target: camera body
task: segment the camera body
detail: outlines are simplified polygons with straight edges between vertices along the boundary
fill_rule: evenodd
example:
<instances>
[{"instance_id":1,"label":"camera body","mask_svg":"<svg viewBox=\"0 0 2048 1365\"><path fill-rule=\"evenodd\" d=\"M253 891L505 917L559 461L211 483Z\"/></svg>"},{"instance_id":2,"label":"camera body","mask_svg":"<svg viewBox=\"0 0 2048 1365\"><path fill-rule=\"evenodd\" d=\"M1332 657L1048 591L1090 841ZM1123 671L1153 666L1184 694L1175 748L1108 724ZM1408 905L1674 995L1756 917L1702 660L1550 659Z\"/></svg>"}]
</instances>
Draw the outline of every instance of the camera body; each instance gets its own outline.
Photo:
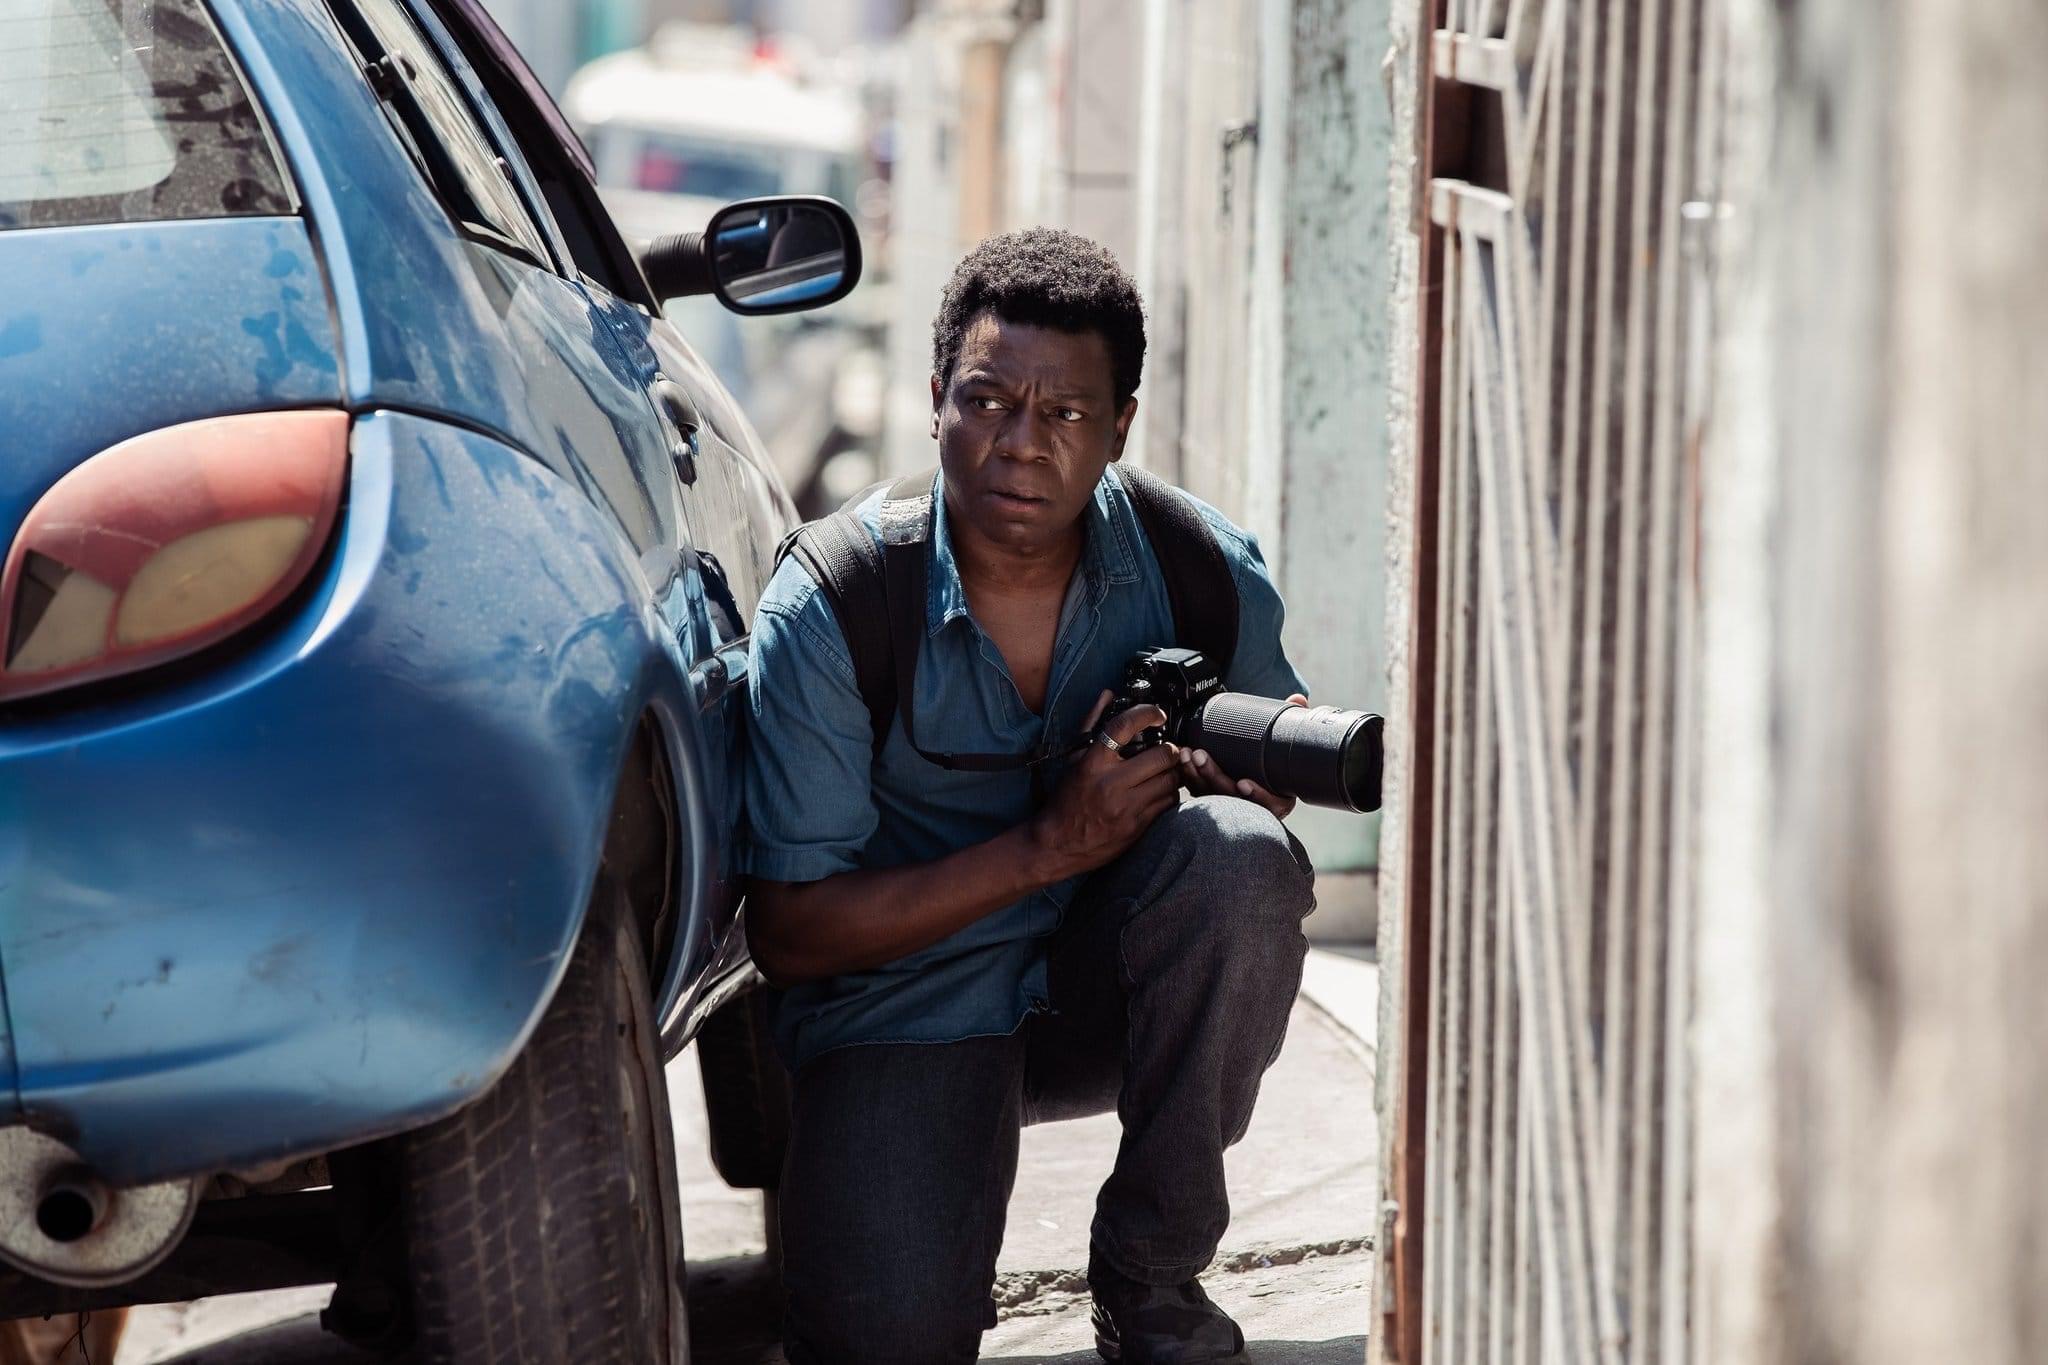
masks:
<instances>
[{"instance_id":1,"label":"camera body","mask_svg":"<svg viewBox=\"0 0 2048 1365\"><path fill-rule=\"evenodd\" d=\"M1103 722L1137 705L1156 705L1167 714L1164 727L1149 727L1124 748L1126 753L1137 753L1167 741L1180 744L1185 722L1212 695L1222 692L1222 679L1211 659L1197 651L1167 646L1141 650L1127 662L1123 675L1102 718Z\"/></svg>"},{"instance_id":2,"label":"camera body","mask_svg":"<svg viewBox=\"0 0 2048 1365\"><path fill-rule=\"evenodd\" d=\"M1152 704L1165 712L1165 724L1148 728L1121 748L1126 758L1165 742L1205 749L1225 774L1254 781L1276 794L1359 813L1380 808L1383 720L1378 715L1326 706L1305 707L1274 699L1224 691L1216 664L1198 651L1167 646L1140 650L1129 660L1102 723L1135 706Z\"/></svg>"}]
</instances>

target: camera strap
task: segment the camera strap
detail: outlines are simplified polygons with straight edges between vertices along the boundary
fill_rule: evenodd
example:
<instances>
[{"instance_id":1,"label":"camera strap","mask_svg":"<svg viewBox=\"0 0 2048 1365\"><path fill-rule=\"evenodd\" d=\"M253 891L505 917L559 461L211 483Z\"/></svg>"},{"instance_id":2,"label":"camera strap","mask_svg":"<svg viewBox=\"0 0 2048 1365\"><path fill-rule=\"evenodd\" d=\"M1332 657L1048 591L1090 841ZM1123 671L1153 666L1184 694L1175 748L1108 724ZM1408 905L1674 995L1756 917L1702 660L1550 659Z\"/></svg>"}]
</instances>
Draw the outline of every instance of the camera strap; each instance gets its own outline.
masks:
<instances>
[{"instance_id":1,"label":"camera strap","mask_svg":"<svg viewBox=\"0 0 2048 1365\"><path fill-rule=\"evenodd\" d=\"M826 595L846 640L859 691L870 716L873 754L879 758L893 720L899 719L912 748L925 759L947 770L984 773L1030 771L1036 783L1047 765L1065 759L1089 742L1085 736L1066 746L1023 753L961 753L927 750L916 741L914 692L919 650L927 632L929 565L937 471L932 469L891 483L879 511L880 544L854 511L876 491L870 486L835 513L802 526L786 538L777 557L797 556ZM1226 673L1237 646L1239 602L1235 581L1213 531L1194 504L1160 478L1117 463L1110 468L1130 497L1162 571L1178 644L1201 651Z\"/></svg>"}]
</instances>

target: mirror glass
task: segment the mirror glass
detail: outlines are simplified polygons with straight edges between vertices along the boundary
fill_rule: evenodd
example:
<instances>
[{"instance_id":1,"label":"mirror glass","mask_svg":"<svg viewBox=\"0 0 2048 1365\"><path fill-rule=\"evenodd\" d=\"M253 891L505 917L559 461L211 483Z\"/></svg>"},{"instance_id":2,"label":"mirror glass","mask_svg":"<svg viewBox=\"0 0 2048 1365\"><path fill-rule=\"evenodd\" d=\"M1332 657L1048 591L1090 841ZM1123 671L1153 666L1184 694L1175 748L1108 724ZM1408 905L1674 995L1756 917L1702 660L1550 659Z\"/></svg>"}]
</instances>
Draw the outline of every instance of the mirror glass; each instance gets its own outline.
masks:
<instances>
[{"instance_id":1,"label":"mirror glass","mask_svg":"<svg viewBox=\"0 0 2048 1365\"><path fill-rule=\"evenodd\" d=\"M776 311L823 300L839 289L847 269L847 245L838 219L815 205L786 203L728 209L715 220L708 238L714 272L728 305L744 313Z\"/></svg>"}]
</instances>

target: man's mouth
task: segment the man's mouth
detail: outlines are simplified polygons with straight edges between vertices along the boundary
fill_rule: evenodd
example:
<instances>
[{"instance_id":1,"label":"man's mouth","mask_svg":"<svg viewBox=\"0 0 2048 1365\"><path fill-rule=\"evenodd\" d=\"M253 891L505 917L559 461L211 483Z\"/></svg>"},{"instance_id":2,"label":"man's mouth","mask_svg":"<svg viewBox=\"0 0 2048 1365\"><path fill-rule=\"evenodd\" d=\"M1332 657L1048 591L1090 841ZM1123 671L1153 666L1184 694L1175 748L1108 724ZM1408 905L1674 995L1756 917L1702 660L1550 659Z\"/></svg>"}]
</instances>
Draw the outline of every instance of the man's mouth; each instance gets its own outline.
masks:
<instances>
[{"instance_id":1,"label":"man's mouth","mask_svg":"<svg viewBox=\"0 0 2048 1365\"><path fill-rule=\"evenodd\" d=\"M1048 502L1049 498L1020 491L999 488L989 489L989 495L1000 503L1018 508L1031 507Z\"/></svg>"}]
</instances>

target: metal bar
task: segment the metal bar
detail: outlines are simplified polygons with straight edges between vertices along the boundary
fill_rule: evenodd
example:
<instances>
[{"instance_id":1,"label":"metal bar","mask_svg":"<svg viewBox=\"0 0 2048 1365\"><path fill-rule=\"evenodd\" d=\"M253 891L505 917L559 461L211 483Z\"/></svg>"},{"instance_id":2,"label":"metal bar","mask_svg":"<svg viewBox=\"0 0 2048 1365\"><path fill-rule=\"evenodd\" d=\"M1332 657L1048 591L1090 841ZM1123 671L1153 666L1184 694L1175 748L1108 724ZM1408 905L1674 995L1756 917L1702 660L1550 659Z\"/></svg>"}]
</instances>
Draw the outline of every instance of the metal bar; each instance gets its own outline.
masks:
<instances>
[{"instance_id":1,"label":"metal bar","mask_svg":"<svg viewBox=\"0 0 2048 1365\"><path fill-rule=\"evenodd\" d=\"M1694 1130L1697 1119L1691 1047L1698 873L1693 838L1701 756L1697 663L1699 620L1699 450L1707 409L1711 322L1709 284L1704 240L1687 239L1681 227L1686 285L1680 289L1677 334L1684 339L1678 419L1680 510L1677 569L1678 599L1674 652L1675 706L1673 777L1674 798L1667 1003L1667 1065L1671 1097L1665 1129L1665 1159L1662 1354L1667 1365L1705 1365L1705 1345L1689 1329L1705 1316L1693 1260ZM1719 167L1724 8L1712 0L1688 0L1692 13L1694 120L1686 135L1689 155L1685 180L1691 201L1711 205L1720 199Z\"/></svg>"},{"instance_id":2,"label":"metal bar","mask_svg":"<svg viewBox=\"0 0 2048 1365\"><path fill-rule=\"evenodd\" d=\"M1457 0L1427 46L1436 72L1501 92L1507 195L1472 133L1473 168L1432 157L1419 216L1429 225L1424 260L1435 262L1431 386L1423 391L1441 506L1417 535L1434 535L1432 602L1417 635L1434 641L1429 737L1431 853L1408 852L1427 879L1429 1044L1413 1055L1427 1074L1425 1130L1402 1158L1428 1169L1424 1336L1405 1359L1570 1365L1683 1359L1691 1285L1689 1167L1690 784L1698 762L1692 724L1696 452L1699 329L1688 325L1678 205L1693 184L1704 95L1699 67L1707 0Z\"/></svg>"},{"instance_id":3,"label":"metal bar","mask_svg":"<svg viewBox=\"0 0 2048 1365\"><path fill-rule=\"evenodd\" d=\"M1572 1360L1593 1361L1598 1296L1585 1273L1592 1262L1588 1236L1584 1056L1568 1006L1568 972L1554 934L1561 918L1559 871L1565 859L1559 828L1545 816L1558 789L1553 760L1527 710L1541 705L1543 640L1529 629L1526 612L1533 566L1522 500L1513 495L1520 455L1517 375L1498 358L1513 351L1512 324L1502 302L1490 244L1469 235L1464 248L1476 258L1465 274L1466 309L1474 327L1486 326L1488 345L1473 347L1476 431L1484 539L1481 560L1491 639L1502 673L1497 689L1513 847L1511 893L1517 909L1516 960L1524 991L1526 1033L1536 1042L1538 1178L1546 1268L1557 1278L1563 1309L1558 1322L1564 1351Z\"/></svg>"},{"instance_id":4,"label":"metal bar","mask_svg":"<svg viewBox=\"0 0 2048 1365\"><path fill-rule=\"evenodd\" d=\"M1513 920L1500 870L1506 859L1498 751L1489 752L1487 783L1481 794L1491 813L1490 877L1484 911L1489 917L1497 954L1498 993L1493 1014L1491 1165L1493 1177L1488 1306L1490 1319L1486 1359L1491 1365L1505 1365L1516 1327L1514 1285L1520 1270L1521 1220L1520 1137L1523 1109L1520 1100L1519 1002L1512 958Z\"/></svg>"},{"instance_id":5,"label":"metal bar","mask_svg":"<svg viewBox=\"0 0 2048 1365\"><path fill-rule=\"evenodd\" d=\"M1534 1066L1530 1053L1524 1049L1516 1083L1522 1100L1518 1107L1516 1151L1518 1201L1514 1269L1514 1338L1511 1365L1535 1365L1542 1360L1542 1281L1539 1240L1535 1219L1534 1134L1534 1105L1529 1101L1534 1088L1529 1079Z\"/></svg>"},{"instance_id":6,"label":"metal bar","mask_svg":"<svg viewBox=\"0 0 2048 1365\"><path fill-rule=\"evenodd\" d=\"M1572 4L1578 23L1576 62L1567 59L1567 70L1576 72L1572 93L1572 234L1565 300L1565 363L1560 378L1564 386L1564 479L1559 535L1563 550L1559 579L1548 587L1560 598L1561 648L1554 651L1552 685L1562 681L1547 718L1552 730L1565 736L1573 786L1569 807L1558 814L1579 830L1589 821L1586 798L1591 677L1594 661L1576 643L1588 633L1589 601L1585 586L1592 572L1590 525L1599 478L1596 466L1597 362L1590 339L1596 328L1592 277L1598 265L1603 201L1596 191L1595 164L1601 148L1598 120L1602 41L1601 6ZM1571 958L1584 961L1591 956L1591 923L1583 908L1575 908L1566 925ZM1586 863L1581 843L1568 886L1569 905L1580 907L1579 869ZM1583 999L1573 1003L1583 1014Z\"/></svg>"},{"instance_id":7,"label":"metal bar","mask_svg":"<svg viewBox=\"0 0 2048 1365\"><path fill-rule=\"evenodd\" d=\"M1604 1152L1600 1226L1621 1325L1632 1318L1640 1246L1635 1216L1643 1174L1638 1077L1642 1053L1658 1051L1643 1036L1655 1020L1640 1013L1642 955L1655 931L1656 911L1637 896L1647 836L1641 801L1647 783L1645 657L1651 643L1645 619L1652 590L1649 548L1653 513L1649 476L1654 328L1652 233L1663 173L1661 0L1635 9L1629 49L1621 54L1631 74L1630 100L1612 111L1627 150L1626 199L1622 202L1619 310L1609 323L1620 330L1621 375L1614 433L1619 494L1615 502L1613 609L1606 822L1594 836L1604 854L1600 888L1607 926L1606 1045L1602 1054L1602 1144Z\"/></svg>"},{"instance_id":8,"label":"metal bar","mask_svg":"<svg viewBox=\"0 0 2048 1365\"><path fill-rule=\"evenodd\" d=\"M1458 1361L1482 1361L1489 1334L1491 1247L1496 1225L1492 1216L1494 1185L1491 1160L1494 1026L1493 1013L1504 974L1496 946L1494 904L1498 895L1493 854L1498 846L1497 801L1492 795L1497 773L1497 751L1493 728L1493 671L1490 650L1474 649L1477 663L1473 703L1473 763L1468 841L1471 891L1464 910L1468 931L1472 1006L1467 1025L1468 1044L1462 1074L1468 1078L1467 1111L1463 1136L1467 1150L1464 1220L1465 1259L1462 1290L1465 1299ZM1474 644L1484 641L1484 625L1476 619L1485 609L1483 600L1474 603Z\"/></svg>"},{"instance_id":9,"label":"metal bar","mask_svg":"<svg viewBox=\"0 0 2048 1365\"><path fill-rule=\"evenodd\" d=\"M1644 911L1640 1014L1658 1025L1658 1037L1639 1054L1636 1084L1644 1176L1639 1182L1633 1229L1638 1255L1630 1296L1635 1317L1629 1329L1645 1363L1665 1359L1665 1327L1676 1307L1665 1298L1671 1249L1669 1203L1672 1182L1680 1177L1668 1137L1690 1114L1675 1084L1683 1077L1682 1050L1672 1045L1687 1034L1683 1018L1672 1013L1672 1002L1688 998L1672 971L1683 918L1675 824L1679 805L1680 660L1686 615L1681 593L1687 528L1683 473L1684 295L1681 288L1682 204L1689 197L1692 126L1697 116L1697 10L1694 0L1670 0L1660 84L1667 92L1655 226L1657 238L1655 406L1651 439L1651 542L1645 688L1644 848L1639 901Z\"/></svg>"},{"instance_id":10,"label":"metal bar","mask_svg":"<svg viewBox=\"0 0 2048 1365\"><path fill-rule=\"evenodd\" d=\"M1417 94L1421 101L1414 226L1420 239L1413 524L1417 530L1409 652L1412 682L1405 801L1406 834L1402 926L1402 1069L1397 1097L1389 1176L1396 1204L1386 1268L1393 1282L1381 1338L1392 1358L1415 1365L1422 1360L1428 1096L1427 1033L1433 1011L1429 985L1432 944L1433 861L1436 842L1435 802L1439 784L1436 771L1439 567L1429 539L1439 530L1442 389L1441 358L1446 300L1443 287L1445 234L1427 224L1427 183L1447 149L1440 143L1461 140L1451 121L1459 110L1438 110L1442 95L1432 67L1430 44L1419 44ZM1420 32L1429 33L1443 25L1447 0L1421 0Z\"/></svg>"},{"instance_id":11,"label":"metal bar","mask_svg":"<svg viewBox=\"0 0 2048 1365\"><path fill-rule=\"evenodd\" d=\"M1517 70L1514 51L1505 40L1452 29L1440 29L1431 35L1435 68L1443 78L1504 92L1517 90Z\"/></svg>"},{"instance_id":12,"label":"metal bar","mask_svg":"<svg viewBox=\"0 0 2048 1365\"><path fill-rule=\"evenodd\" d=\"M1597 31L1597 10L1591 5L1552 0L1565 16L1559 64L1562 79L1554 92L1557 184L1550 210L1558 220L1549 275L1557 281L1548 315L1553 342L1553 360L1535 379L1550 391L1548 424L1556 443L1551 456L1558 466L1558 507L1554 517L1561 549L1558 579L1548 586L1558 606L1553 614L1567 643L1579 637L1582 596L1572 590L1583 570L1584 542L1579 533L1589 450L1585 412L1591 382L1582 344L1589 291L1585 283L1594 209L1590 194L1592 76L1586 65ZM1571 739L1580 685L1579 652L1568 647L1554 651L1550 729ZM1577 819L1576 805L1567 817Z\"/></svg>"},{"instance_id":13,"label":"metal bar","mask_svg":"<svg viewBox=\"0 0 2048 1365\"><path fill-rule=\"evenodd\" d=\"M1436 1046L1433 1050L1434 1102L1429 1143L1431 1184L1427 1226L1432 1240L1426 1282L1429 1307L1426 1336L1432 1360L1455 1361L1459 1345L1459 1257L1464 1173L1462 1149L1454 1137L1461 1129L1467 1084L1462 1016L1469 975L1465 964L1470 897L1467 883L1476 663L1474 616L1477 499L1470 451L1471 395L1464 376L1472 357L1472 328L1459 303L1462 291L1446 289L1446 348L1454 363L1446 392L1452 412L1445 429L1444 548L1450 610L1443 619L1444 686L1440 698L1439 753L1445 779L1439 838L1441 857L1435 919L1438 960L1432 984ZM1469 255L1460 247L1447 260L1447 282L1456 282L1469 267Z\"/></svg>"},{"instance_id":14,"label":"metal bar","mask_svg":"<svg viewBox=\"0 0 2048 1365\"><path fill-rule=\"evenodd\" d=\"M1583 968L1569 956L1566 917L1570 879L1570 840L1558 813L1569 805L1561 738L1546 728L1545 682L1551 673L1545 655L1558 643L1532 626L1531 600L1541 591L1545 528L1531 524L1526 502L1514 494L1527 480L1520 377L1507 369L1484 375L1491 391L1480 404L1482 513L1488 532L1483 562L1502 682L1498 689L1518 906L1517 959L1530 1027L1538 1039L1538 1177L1546 1189L1544 1216L1554 1240L1548 1268L1559 1279L1561 1350L1577 1361L1611 1356L1613 1331L1610 1267L1592 1230L1592 1179L1598 1154L1593 1145L1597 1082L1583 1020L1570 1007L1582 994L1574 979ZM1483 297L1503 352L1512 353L1519 321L1507 305L1513 294L1495 289ZM1486 440L1488 422L1501 441Z\"/></svg>"}]
</instances>

